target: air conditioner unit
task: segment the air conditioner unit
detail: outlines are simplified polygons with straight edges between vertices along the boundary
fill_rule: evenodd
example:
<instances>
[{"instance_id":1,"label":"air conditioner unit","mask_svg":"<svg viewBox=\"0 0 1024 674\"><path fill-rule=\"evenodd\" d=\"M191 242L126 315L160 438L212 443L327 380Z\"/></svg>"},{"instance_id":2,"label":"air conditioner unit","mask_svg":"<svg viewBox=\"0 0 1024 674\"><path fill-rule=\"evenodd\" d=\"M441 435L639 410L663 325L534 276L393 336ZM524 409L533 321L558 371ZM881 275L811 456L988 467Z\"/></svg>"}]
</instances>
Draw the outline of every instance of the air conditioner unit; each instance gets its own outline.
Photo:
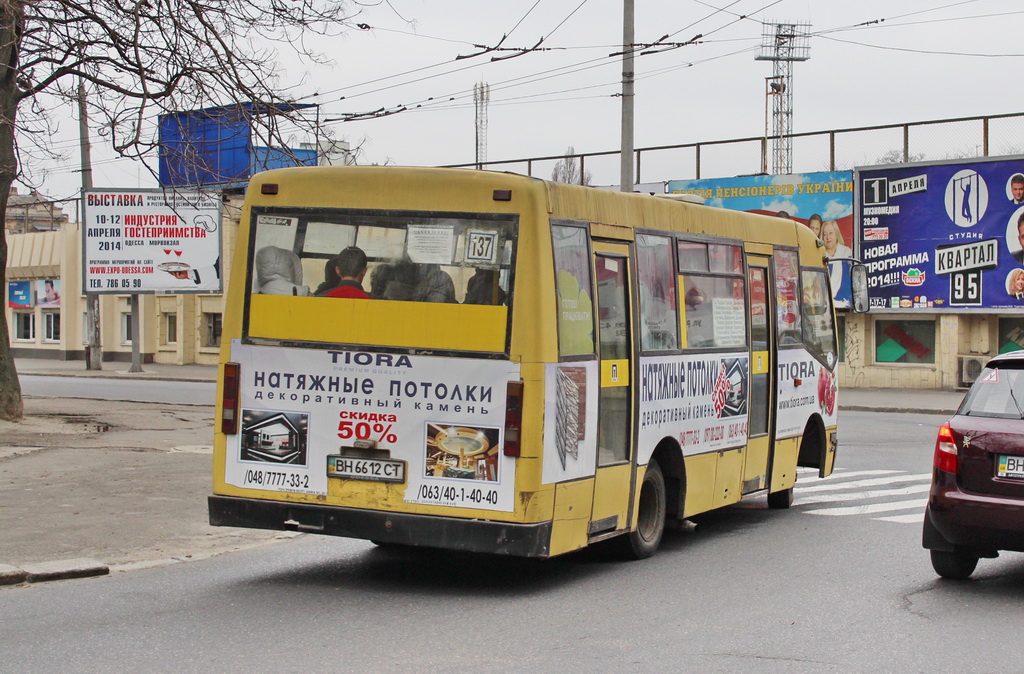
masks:
<instances>
[{"instance_id":1,"label":"air conditioner unit","mask_svg":"<svg viewBox=\"0 0 1024 674\"><path fill-rule=\"evenodd\" d=\"M960 379L959 384L962 386L969 386L975 381L982 371L987 358L982 356L958 356L960 367Z\"/></svg>"}]
</instances>

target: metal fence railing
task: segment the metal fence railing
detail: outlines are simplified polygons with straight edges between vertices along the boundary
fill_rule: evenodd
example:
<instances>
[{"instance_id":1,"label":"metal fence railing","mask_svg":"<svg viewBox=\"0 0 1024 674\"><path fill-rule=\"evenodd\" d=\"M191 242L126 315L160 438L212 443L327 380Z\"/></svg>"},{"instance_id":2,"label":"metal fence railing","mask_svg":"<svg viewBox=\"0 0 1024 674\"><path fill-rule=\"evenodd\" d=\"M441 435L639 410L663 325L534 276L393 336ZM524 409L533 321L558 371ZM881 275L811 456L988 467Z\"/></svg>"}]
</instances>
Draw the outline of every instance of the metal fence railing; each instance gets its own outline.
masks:
<instances>
[{"instance_id":1,"label":"metal fence railing","mask_svg":"<svg viewBox=\"0 0 1024 674\"><path fill-rule=\"evenodd\" d=\"M1024 154L1024 116L1024 112L937 120L791 134L794 173L848 170L861 166L908 162ZM725 177L763 173L769 164L767 154L772 151L772 138L754 137L636 148L634 163L636 183L653 183L674 180ZM567 158L580 162L580 176L590 173L592 185L613 185L619 182L619 150L555 155L506 160L447 165L451 167L476 167L550 178L556 163Z\"/></svg>"}]
</instances>

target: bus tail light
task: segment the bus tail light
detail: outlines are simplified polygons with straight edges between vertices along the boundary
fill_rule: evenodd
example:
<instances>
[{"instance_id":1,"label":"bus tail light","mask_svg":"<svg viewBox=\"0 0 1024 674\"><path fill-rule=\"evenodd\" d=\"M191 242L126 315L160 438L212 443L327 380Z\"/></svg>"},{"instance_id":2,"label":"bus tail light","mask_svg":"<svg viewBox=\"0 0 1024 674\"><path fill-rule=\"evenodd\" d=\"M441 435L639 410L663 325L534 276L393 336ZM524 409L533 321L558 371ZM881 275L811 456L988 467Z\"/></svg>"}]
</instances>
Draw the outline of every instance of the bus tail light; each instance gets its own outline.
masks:
<instances>
[{"instance_id":1,"label":"bus tail light","mask_svg":"<svg viewBox=\"0 0 1024 674\"><path fill-rule=\"evenodd\" d=\"M240 381L240 363L228 362L223 365L223 376L221 432L226 435L232 435L237 433L238 425L238 408Z\"/></svg>"},{"instance_id":2,"label":"bus tail light","mask_svg":"<svg viewBox=\"0 0 1024 674\"><path fill-rule=\"evenodd\" d=\"M523 393L524 385L522 381L512 381L507 383L504 441L503 452L505 456L520 457L520 438L522 422Z\"/></svg>"},{"instance_id":3,"label":"bus tail light","mask_svg":"<svg viewBox=\"0 0 1024 674\"><path fill-rule=\"evenodd\" d=\"M942 471L954 474L956 474L958 469L958 452L951 428L948 423L944 423L939 429L935 447L934 460L935 467Z\"/></svg>"}]
</instances>

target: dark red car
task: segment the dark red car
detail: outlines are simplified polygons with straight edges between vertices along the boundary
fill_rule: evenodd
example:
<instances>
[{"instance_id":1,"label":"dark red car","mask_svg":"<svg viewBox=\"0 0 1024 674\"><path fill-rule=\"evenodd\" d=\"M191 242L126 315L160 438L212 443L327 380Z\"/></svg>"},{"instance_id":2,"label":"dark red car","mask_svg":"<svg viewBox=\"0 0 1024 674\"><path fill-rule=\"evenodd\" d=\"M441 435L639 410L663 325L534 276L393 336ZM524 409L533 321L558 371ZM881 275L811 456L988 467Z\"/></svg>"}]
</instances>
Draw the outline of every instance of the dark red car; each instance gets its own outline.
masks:
<instances>
[{"instance_id":1,"label":"dark red car","mask_svg":"<svg viewBox=\"0 0 1024 674\"><path fill-rule=\"evenodd\" d=\"M934 571L944 578L965 579L972 575L980 557L995 558L1000 550L1024 551L1024 350L993 357L972 386L955 415L939 429L934 455L933 479L923 525L923 546L929 550Z\"/></svg>"}]
</instances>

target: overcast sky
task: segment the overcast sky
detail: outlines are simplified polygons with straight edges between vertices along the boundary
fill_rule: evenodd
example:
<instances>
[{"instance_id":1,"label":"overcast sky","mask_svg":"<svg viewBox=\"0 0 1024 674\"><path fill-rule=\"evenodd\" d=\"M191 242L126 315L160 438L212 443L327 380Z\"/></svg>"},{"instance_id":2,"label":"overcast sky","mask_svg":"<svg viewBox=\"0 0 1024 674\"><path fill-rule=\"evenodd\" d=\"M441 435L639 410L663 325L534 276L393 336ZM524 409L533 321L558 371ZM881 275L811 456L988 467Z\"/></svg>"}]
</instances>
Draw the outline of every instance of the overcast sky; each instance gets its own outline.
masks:
<instances>
[{"instance_id":1,"label":"overcast sky","mask_svg":"<svg viewBox=\"0 0 1024 674\"><path fill-rule=\"evenodd\" d=\"M1007 0L930 1L920 0L723 0L636 1L636 43L687 43L700 34L698 42L637 57L635 147L760 136L765 126L765 78L772 74L772 63L757 60L765 22L809 22L810 59L793 65L794 132L1024 111L1024 4ZM621 59L622 21L622 0L384 0L363 10L353 23L365 24L323 45L334 66L305 71L290 58L282 71L282 82L291 85L306 79L295 91L321 106L320 119L334 120L378 110L408 110L380 118L328 123L335 135L361 147L358 163L429 165L473 162L475 154L474 84L485 81L490 86L487 159L502 160L563 153L570 144L580 153L619 148ZM80 186L77 125L69 110L57 143L67 150L67 162L50 165L41 190L57 199L73 196ZM147 172L96 145L94 183L99 187L155 187ZM594 182L617 182L617 162L614 174L601 169ZM485 51L482 47L526 49L540 47L509 59L516 51ZM667 165L658 180L684 178Z\"/></svg>"}]
</instances>

